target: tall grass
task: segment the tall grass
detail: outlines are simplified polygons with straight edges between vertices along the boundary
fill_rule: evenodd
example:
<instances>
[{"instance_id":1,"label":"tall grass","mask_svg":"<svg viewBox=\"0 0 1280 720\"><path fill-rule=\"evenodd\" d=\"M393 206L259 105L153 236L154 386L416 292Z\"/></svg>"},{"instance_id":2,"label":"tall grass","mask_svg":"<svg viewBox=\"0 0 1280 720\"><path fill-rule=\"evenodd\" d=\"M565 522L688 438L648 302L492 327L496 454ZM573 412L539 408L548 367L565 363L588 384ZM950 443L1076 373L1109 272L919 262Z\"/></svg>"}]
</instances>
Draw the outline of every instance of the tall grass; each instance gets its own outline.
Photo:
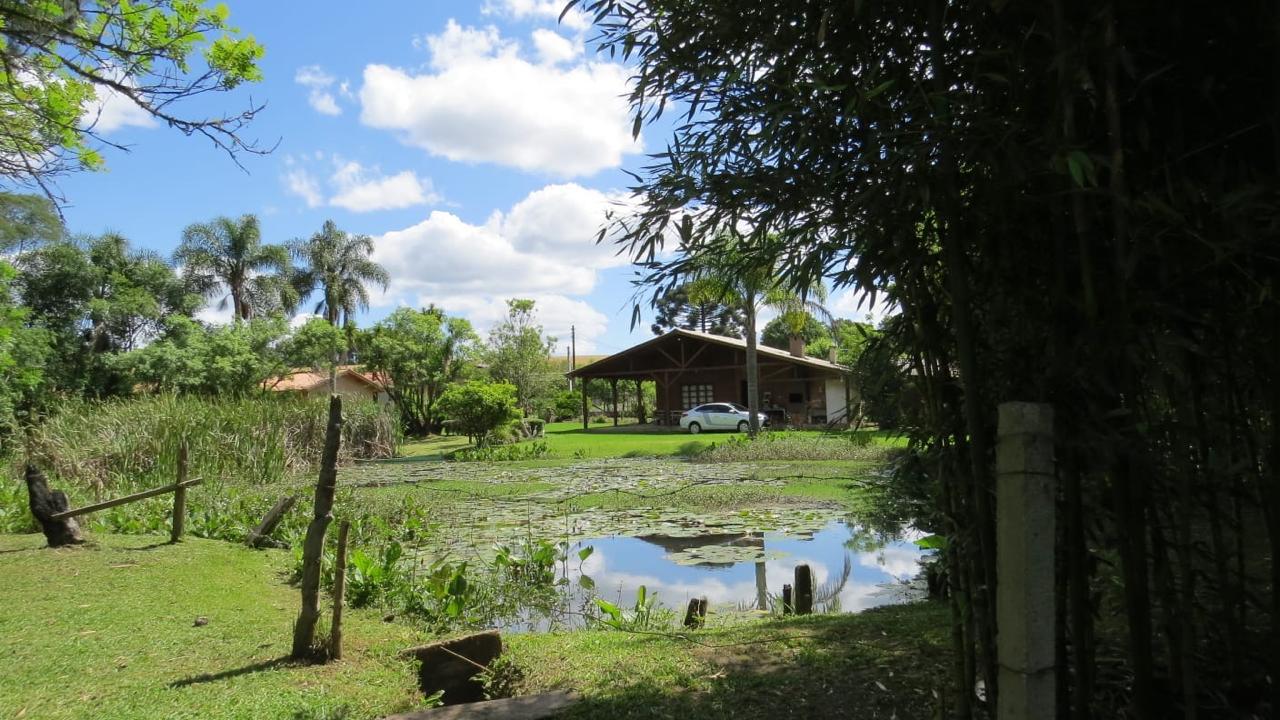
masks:
<instances>
[{"instance_id":1,"label":"tall grass","mask_svg":"<svg viewBox=\"0 0 1280 720\"><path fill-rule=\"evenodd\" d=\"M875 442L870 435L855 433L839 433L819 434L808 432L775 431L762 433L754 439L743 436L732 436L722 442L717 442L700 452L689 452L692 461L713 463L728 462L829 460L836 461L884 461L892 450L885 445Z\"/></svg>"},{"instance_id":2,"label":"tall grass","mask_svg":"<svg viewBox=\"0 0 1280 720\"><path fill-rule=\"evenodd\" d=\"M327 418L327 400L272 396L228 399L165 395L102 402L68 401L31 435L25 456L12 458L14 471L29 458L62 486L112 495L173 482L179 446L188 442L190 475L216 485L267 485L310 471L318 465ZM342 459L393 457L398 440L398 426L393 413L370 402L344 403Z\"/></svg>"}]
</instances>

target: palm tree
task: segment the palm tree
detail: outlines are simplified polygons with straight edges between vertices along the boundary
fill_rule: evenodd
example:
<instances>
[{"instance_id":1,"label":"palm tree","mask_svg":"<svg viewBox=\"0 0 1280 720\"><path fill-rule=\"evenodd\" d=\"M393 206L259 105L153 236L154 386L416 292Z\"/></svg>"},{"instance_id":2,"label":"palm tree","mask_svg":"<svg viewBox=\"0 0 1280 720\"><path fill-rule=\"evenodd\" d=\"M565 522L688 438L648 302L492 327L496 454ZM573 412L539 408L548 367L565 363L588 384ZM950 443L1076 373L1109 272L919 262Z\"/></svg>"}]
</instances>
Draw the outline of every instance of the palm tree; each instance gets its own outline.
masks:
<instances>
[{"instance_id":1,"label":"palm tree","mask_svg":"<svg viewBox=\"0 0 1280 720\"><path fill-rule=\"evenodd\" d=\"M372 239L367 235L352 235L338 228L332 220L326 220L320 231L304 241L294 241L290 246L291 253L301 264L294 276L293 288L303 297L319 291L320 295L314 310L336 327L353 328L352 315L369 307L369 296L366 283L376 283L385 289L389 281L389 275L385 269L369 258L374 248ZM331 389L336 387L336 370L331 370Z\"/></svg>"},{"instance_id":2,"label":"palm tree","mask_svg":"<svg viewBox=\"0 0 1280 720\"><path fill-rule=\"evenodd\" d=\"M182 268L183 277L189 288L207 298L220 295L219 311L231 304L234 320L247 320L257 314L266 314L277 311L290 313L296 308L298 297L287 280L289 269L289 252L283 245L262 244L258 219L250 213L236 219L223 216L206 223L193 224L184 229L181 242L174 254L174 262Z\"/></svg>"},{"instance_id":3,"label":"palm tree","mask_svg":"<svg viewBox=\"0 0 1280 720\"><path fill-rule=\"evenodd\" d=\"M714 264L704 264L691 269L691 281L686 285L690 301L697 304L718 303L740 307L745 318L747 402L749 414L749 435L754 438L759 432L759 384L757 316L762 306L771 307L780 313L790 328L804 328L804 313L811 312L827 319L831 315L820 302L825 296L825 289L819 284L797 291L784 287L778 283L772 268L750 267L745 268L734 262L735 248L732 240L724 240L724 250Z\"/></svg>"}]
</instances>

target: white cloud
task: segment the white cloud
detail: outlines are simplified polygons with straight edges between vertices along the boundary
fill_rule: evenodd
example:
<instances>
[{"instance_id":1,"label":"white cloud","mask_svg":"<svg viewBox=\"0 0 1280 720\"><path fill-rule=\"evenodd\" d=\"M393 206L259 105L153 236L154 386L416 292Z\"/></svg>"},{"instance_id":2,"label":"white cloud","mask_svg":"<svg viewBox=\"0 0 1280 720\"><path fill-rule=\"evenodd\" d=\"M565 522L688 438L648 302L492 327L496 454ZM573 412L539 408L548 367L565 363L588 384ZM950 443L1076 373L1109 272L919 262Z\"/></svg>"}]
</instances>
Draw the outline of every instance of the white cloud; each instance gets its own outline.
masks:
<instances>
[{"instance_id":1,"label":"white cloud","mask_svg":"<svg viewBox=\"0 0 1280 720\"><path fill-rule=\"evenodd\" d=\"M612 248L596 246L595 235L604 222L605 211L621 197L571 184L550 185L533 192L506 211L496 211L482 224L470 224L451 212L435 210L420 223L375 237L374 258L391 272L392 280L386 294L377 301L383 305L436 303L451 312L464 314L483 330L506 314L505 300L516 296L535 299L545 332L567 340L569 325L577 325L580 352L592 349L607 328L607 316L576 297L593 292L600 269L626 264L627 260L614 255Z\"/></svg>"},{"instance_id":2,"label":"white cloud","mask_svg":"<svg viewBox=\"0 0 1280 720\"><path fill-rule=\"evenodd\" d=\"M544 29L535 29L531 35L535 49L541 62L549 64L556 64L572 60L582 53L582 45L550 30Z\"/></svg>"},{"instance_id":3,"label":"white cloud","mask_svg":"<svg viewBox=\"0 0 1280 720\"><path fill-rule=\"evenodd\" d=\"M342 164L330 179L337 191L329 200L329 204L357 212L365 212L401 208L438 203L441 198L435 193L430 179L420 177L408 170L387 176L377 176L377 169L370 170L353 161Z\"/></svg>"},{"instance_id":4,"label":"white cloud","mask_svg":"<svg viewBox=\"0 0 1280 720\"><path fill-rule=\"evenodd\" d=\"M483 8L484 14L505 16L519 20L530 20L558 22L569 28L577 30L584 30L591 26L590 17L579 8L575 8L565 15L561 21L560 17L567 3L563 0L488 0Z\"/></svg>"},{"instance_id":5,"label":"white cloud","mask_svg":"<svg viewBox=\"0 0 1280 720\"><path fill-rule=\"evenodd\" d=\"M873 304L868 294L856 288L848 288L839 291L832 295L827 305L829 310L838 317L845 317L859 321L867 321L877 325L889 316L895 315L899 312L899 308L888 300L883 293L878 293Z\"/></svg>"},{"instance_id":6,"label":"white cloud","mask_svg":"<svg viewBox=\"0 0 1280 720\"><path fill-rule=\"evenodd\" d=\"M517 42L504 40L495 28L463 28L451 19L443 33L427 38L431 71L419 74L380 64L366 65L361 86L362 122L369 126L398 132L405 142L454 161L497 164L564 177L588 175L621 164L624 155L642 151L642 144L632 137L627 99L628 71L619 64L581 60L570 63L574 45L560 36L560 43L543 35L536 52L546 61L540 64L524 58Z\"/></svg>"},{"instance_id":7,"label":"white cloud","mask_svg":"<svg viewBox=\"0 0 1280 720\"><path fill-rule=\"evenodd\" d=\"M83 123L87 126L92 126L95 131L102 133L109 133L120 128L129 126L147 128L155 127L157 123L153 117L126 95L114 89L103 86L94 86L95 98L90 103L83 118Z\"/></svg>"},{"instance_id":8,"label":"white cloud","mask_svg":"<svg viewBox=\"0 0 1280 720\"><path fill-rule=\"evenodd\" d=\"M330 89L335 83L335 78L327 73L318 65L300 67L295 74L295 82L309 89L308 102L312 108L323 114L330 115L338 115L343 112Z\"/></svg>"},{"instance_id":9,"label":"white cloud","mask_svg":"<svg viewBox=\"0 0 1280 720\"><path fill-rule=\"evenodd\" d=\"M286 172L283 179L289 192L303 199L309 207L317 207L323 204L324 200L319 183L304 167L294 167Z\"/></svg>"},{"instance_id":10,"label":"white cloud","mask_svg":"<svg viewBox=\"0 0 1280 720\"><path fill-rule=\"evenodd\" d=\"M325 205L339 207L355 212L367 212L436 204L443 198L435 191L431 180L407 170L390 175L383 175L377 166L367 167L355 161L345 160L339 156L320 153L313 159L303 155L300 160L290 156L285 159L287 170L283 178L289 192L303 199L309 208ZM334 169L323 182L309 165L330 160Z\"/></svg>"}]
</instances>

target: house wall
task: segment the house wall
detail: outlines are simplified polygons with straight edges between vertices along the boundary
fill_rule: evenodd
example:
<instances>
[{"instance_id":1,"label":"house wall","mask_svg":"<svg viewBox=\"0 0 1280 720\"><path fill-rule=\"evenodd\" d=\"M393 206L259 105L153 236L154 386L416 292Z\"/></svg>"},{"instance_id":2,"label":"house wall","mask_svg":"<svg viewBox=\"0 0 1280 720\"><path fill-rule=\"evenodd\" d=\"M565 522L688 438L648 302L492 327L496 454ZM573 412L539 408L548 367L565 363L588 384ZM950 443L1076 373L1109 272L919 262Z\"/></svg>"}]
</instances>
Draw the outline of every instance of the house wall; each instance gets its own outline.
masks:
<instances>
[{"instance_id":1,"label":"house wall","mask_svg":"<svg viewBox=\"0 0 1280 720\"><path fill-rule=\"evenodd\" d=\"M794 424L808 424L826 421L829 407L840 408L844 406L843 383L837 378L812 377L803 370L772 368L761 374L760 393L762 410L784 409ZM682 403L682 386L703 383L712 386L711 402L733 402L745 405L742 387L746 370L697 371L690 370L679 374L670 373L668 383L659 376L657 383L657 402L659 411L676 414L689 408Z\"/></svg>"}]
</instances>

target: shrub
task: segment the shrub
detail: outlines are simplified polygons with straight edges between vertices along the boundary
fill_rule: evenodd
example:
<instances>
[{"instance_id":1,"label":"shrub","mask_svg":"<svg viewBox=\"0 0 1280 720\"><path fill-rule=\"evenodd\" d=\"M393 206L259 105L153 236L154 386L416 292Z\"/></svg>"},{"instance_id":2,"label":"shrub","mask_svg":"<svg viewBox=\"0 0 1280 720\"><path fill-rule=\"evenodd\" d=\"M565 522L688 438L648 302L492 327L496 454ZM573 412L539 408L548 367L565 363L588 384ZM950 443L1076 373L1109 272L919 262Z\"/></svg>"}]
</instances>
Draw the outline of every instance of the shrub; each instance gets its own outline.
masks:
<instances>
[{"instance_id":1,"label":"shrub","mask_svg":"<svg viewBox=\"0 0 1280 720\"><path fill-rule=\"evenodd\" d=\"M547 456L550 452L547 443L540 441L534 442L503 445L487 445L460 449L450 455L450 459L461 462L490 461L511 461L537 459Z\"/></svg>"},{"instance_id":2,"label":"shrub","mask_svg":"<svg viewBox=\"0 0 1280 720\"><path fill-rule=\"evenodd\" d=\"M767 432L759 435L754 440L746 436L733 436L699 453L689 453L697 462L739 462L785 460L824 460L866 461L886 459L888 453L887 448L871 444L864 435L822 434L795 432Z\"/></svg>"},{"instance_id":3,"label":"shrub","mask_svg":"<svg viewBox=\"0 0 1280 720\"><path fill-rule=\"evenodd\" d=\"M470 381L463 384L450 387L439 400L441 412L453 422L455 429L479 444L487 444L491 433L520 417L516 404L516 387L506 383L492 383L480 381Z\"/></svg>"}]
</instances>

